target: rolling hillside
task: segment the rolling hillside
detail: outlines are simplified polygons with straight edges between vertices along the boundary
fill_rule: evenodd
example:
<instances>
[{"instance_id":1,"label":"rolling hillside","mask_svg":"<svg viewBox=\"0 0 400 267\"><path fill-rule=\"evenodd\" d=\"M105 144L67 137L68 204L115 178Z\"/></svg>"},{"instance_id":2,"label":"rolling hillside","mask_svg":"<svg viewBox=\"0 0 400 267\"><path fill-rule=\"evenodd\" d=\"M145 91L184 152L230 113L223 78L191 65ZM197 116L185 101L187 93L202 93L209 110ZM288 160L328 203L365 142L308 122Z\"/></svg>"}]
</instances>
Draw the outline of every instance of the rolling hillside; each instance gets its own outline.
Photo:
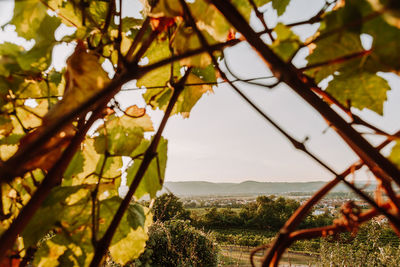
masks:
<instances>
[{"instance_id":1,"label":"rolling hillside","mask_svg":"<svg viewBox=\"0 0 400 267\"><path fill-rule=\"evenodd\" d=\"M265 182L247 181L240 183L216 183L200 181L185 181L183 182L165 182L164 187L164 191L170 191L178 196L199 195L241 195L274 194L281 194L295 192L314 192L323 186L327 182ZM334 188L333 192L347 192L348 190L344 185L340 184ZM372 185L366 190L372 190L376 185ZM363 186L366 182L362 182L358 185Z\"/></svg>"}]
</instances>

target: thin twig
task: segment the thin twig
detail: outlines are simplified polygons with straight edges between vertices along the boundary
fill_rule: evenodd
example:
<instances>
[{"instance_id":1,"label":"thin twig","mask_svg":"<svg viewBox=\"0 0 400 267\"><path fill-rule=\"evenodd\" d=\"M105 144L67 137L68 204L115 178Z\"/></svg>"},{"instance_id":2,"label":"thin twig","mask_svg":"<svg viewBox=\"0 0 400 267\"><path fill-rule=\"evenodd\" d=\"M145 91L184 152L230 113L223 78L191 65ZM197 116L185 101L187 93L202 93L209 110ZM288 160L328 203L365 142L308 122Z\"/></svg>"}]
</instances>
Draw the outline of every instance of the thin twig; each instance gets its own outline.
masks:
<instances>
[{"instance_id":1,"label":"thin twig","mask_svg":"<svg viewBox=\"0 0 400 267\"><path fill-rule=\"evenodd\" d=\"M173 85L174 89L174 92L170 100L164 115L157 132L153 138L148 148L144 154L144 158L140 165L130 186L127 194L121 203L118 209L104 235L97 244L96 250L92 260L89 267L97 267L100 263L110 244L113 236L124 214L127 209L136 190L146 171L156 154L158 144L161 139L161 135L165 127L168 120L181 92L183 91L185 83L192 68L189 68L184 75L177 84Z\"/></svg>"}]
</instances>

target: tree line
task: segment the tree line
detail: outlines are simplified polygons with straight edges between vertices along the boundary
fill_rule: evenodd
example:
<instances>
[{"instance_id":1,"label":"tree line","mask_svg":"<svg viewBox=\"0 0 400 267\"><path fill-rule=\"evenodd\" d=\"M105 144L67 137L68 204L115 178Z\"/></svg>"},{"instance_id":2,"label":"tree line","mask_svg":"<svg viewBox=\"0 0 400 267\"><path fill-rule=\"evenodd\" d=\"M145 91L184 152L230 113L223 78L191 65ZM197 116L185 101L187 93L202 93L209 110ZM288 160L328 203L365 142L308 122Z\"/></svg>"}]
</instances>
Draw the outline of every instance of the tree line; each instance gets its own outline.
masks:
<instances>
[{"instance_id":1,"label":"tree line","mask_svg":"<svg viewBox=\"0 0 400 267\"><path fill-rule=\"evenodd\" d=\"M219 209L215 207L206 210L206 213L199 215L191 214L195 225L210 228L223 228L227 227L234 228L241 228L263 230L273 232L277 232L300 205L298 201L291 199L282 197L279 197L273 196L261 196L257 197L256 201L245 204L239 209L223 208ZM309 228L329 225L333 222L333 217L330 213L326 212L324 214L316 215L309 214L300 225L299 228Z\"/></svg>"}]
</instances>

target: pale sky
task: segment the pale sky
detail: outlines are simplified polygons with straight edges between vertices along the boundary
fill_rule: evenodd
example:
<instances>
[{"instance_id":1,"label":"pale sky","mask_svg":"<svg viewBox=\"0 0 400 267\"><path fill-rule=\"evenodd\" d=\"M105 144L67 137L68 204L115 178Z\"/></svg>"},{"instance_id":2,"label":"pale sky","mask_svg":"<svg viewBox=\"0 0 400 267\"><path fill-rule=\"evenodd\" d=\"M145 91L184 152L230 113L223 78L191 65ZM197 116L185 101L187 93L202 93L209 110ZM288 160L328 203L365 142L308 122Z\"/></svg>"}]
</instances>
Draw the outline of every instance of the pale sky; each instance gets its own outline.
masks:
<instances>
[{"instance_id":1,"label":"pale sky","mask_svg":"<svg viewBox=\"0 0 400 267\"><path fill-rule=\"evenodd\" d=\"M239 182L246 180L267 181L304 181L327 180L333 177L304 154L293 149L288 141L275 130L257 114L227 85L214 86L214 94L204 95L193 109L189 119L184 119L179 116L171 117L163 134L169 141L166 181L186 181ZM284 84L272 90L240 84L240 88L268 114L286 130L300 140L307 136L311 137L307 144L310 150L339 172L345 169L357 158L331 129L323 133L327 126L323 119ZM362 117L391 133L399 130L400 98L400 77L390 74L383 74L393 88L388 94L388 100L385 104L383 117L369 111L353 111ZM270 75L268 70L251 48L244 44L226 50L227 60L236 72L243 77L257 77ZM292 0L286 13L279 20L286 22L300 21L316 13L322 7L324 0ZM134 104L144 105L139 90L119 93L118 99L125 107ZM53 54L55 67L61 68L74 47L65 45L56 48ZM12 12L12 2L0 0L0 24L4 24L9 19ZM303 39L312 34L317 25L313 27L298 27L294 29ZM0 31L0 41L16 41L15 35L9 27L5 32ZM163 112L148 109L157 127ZM307 53L306 48L296 59L296 64L302 66L306 63L304 59ZM128 5L137 2L126 0L124 10L131 14L138 13L136 8L131 9ZM266 14L273 21L277 21L274 12ZM361 173L357 177L365 179L365 174ZM257 27L256 20L252 18L253 26ZM64 35L64 30L56 34Z\"/></svg>"}]
</instances>

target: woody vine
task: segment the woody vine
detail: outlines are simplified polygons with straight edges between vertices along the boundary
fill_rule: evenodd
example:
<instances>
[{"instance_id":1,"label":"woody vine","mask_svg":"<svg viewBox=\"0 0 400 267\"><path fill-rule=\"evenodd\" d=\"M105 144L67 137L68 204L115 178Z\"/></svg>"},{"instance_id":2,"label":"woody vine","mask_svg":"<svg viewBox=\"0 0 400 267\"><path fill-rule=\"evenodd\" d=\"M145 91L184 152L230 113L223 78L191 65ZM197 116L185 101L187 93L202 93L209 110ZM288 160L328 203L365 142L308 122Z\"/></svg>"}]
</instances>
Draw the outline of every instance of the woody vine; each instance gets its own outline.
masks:
<instances>
[{"instance_id":1,"label":"woody vine","mask_svg":"<svg viewBox=\"0 0 400 267\"><path fill-rule=\"evenodd\" d=\"M86 1L82 0L35 0L31 1L15 1L14 15L10 23L20 37L34 41L34 46L29 50L12 43L0 43L0 181L1 185L0 210L0 265L23 265L28 258L36 265L63 265L99 266L108 251L116 262L124 264L136 258L143 252L152 211L134 201L148 194L152 199L162 187L166 165L167 141L161 136L169 117L177 113L188 118L192 108L204 93L211 91L212 84L227 83L258 113L295 147L307 154L332 174L332 179L291 216L273 242L255 249L250 256L259 250L267 248L261 266L277 266L282 253L296 240L336 234L345 231L357 232L359 225L378 215L386 216L395 232L400 236L400 202L394 188L400 185L400 147L395 145L389 158L382 155L379 150L399 139L399 133L388 133L354 114L351 110L367 108L381 115L389 85L379 72L400 73L400 25L399 7L396 1L380 0L327 1L319 12L307 20L289 24L278 23L273 28L263 12L272 8L281 16L290 1L260 0L199 0L187 2L183 0L143 1L142 10L143 18L123 17L123 0ZM238 81L270 89L283 82L316 110L358 156L359 160L342 173L338 173L307 149L307 144L294 138L277 122L251 101L240 88ZM370 210L362 212L353 202L345 203L342 210L343 217L330 226L304 230L295 229L316 203L338 183L344 183L370 205ZM246 41L259 55L274 75L275 81L270 84L236 76L224 61L223 49ZM149 107L165 111L162 122L156 131L145 109L133 104L124 111L114 97L126 82L132 81L148 90L142 95ZM371 197L345 178L365 165L379 182L376 197ZM61 73L51 68L52 50L59 42L74 44L76 49L68 59L66 68ZM320 23L315 35L303 42L291 29L296 26ZM118 194L123 156L131 159L126 171L129 191L122 200ZM372 146L358 130L357 124L369 129L369 134L385 136L386 140L376 147ZM299 68L292 61L301 49L309 49L308 66ZM56 41L54 31L62 25L77 28L73 34ZM265 28L257 33L249 24L251 11ZM365 49L361 43L360 34L369 34L373 39L371 48ZM105 72L102 62L108 62L114 71ZM145 132L155 132L150 139L145 139ZM329 79L327 87L319 86ZM27 99L35 101L35 105L30 105Z\"/></svg>"}]
</instances>

